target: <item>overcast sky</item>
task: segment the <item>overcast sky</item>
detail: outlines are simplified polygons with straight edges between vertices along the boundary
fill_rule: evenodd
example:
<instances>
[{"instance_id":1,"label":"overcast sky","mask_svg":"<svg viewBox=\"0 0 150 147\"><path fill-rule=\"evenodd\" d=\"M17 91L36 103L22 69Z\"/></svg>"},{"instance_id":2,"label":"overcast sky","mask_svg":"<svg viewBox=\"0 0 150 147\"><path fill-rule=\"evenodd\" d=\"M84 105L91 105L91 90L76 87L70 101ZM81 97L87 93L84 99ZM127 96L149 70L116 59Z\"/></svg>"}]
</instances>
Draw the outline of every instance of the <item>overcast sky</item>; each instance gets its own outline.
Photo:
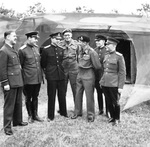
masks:
<instances>
[{"instance_id":1,"label":"overcast sky","mask_svg":"<svg viewBox=\"0 0 150 147\"><path fill-rule=\"evenodd\" d=\"M141 4L143 3L147 3L150 4L150 0L22 0L0 0L0 7L2 4L6 7L4 8L11 8L17 11L18 12L25 12L28 8L30 6L38 2L41 2L44 7L46 8L47 12L51 12L52 9L58 11L56 12L67 9L67 12L71 12L74 11L77 6L86 6L87 8L91 8L95 10L95 12L104 13L109 13L113 10L115 9L118 10L119 13L130 14L133 12L134 14L136 11L136 9L141 8Z\"/></svg>"}]
</instances>

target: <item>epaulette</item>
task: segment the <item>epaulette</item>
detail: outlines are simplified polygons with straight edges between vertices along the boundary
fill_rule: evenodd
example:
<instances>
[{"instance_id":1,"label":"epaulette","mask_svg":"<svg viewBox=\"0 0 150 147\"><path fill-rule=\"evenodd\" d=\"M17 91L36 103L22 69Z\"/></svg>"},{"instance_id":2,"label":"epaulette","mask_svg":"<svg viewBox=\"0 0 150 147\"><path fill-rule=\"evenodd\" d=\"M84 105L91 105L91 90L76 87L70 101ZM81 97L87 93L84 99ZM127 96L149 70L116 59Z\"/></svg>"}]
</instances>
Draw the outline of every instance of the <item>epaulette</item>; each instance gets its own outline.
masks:
<instances>
[{"instance_id":1,"label":"epaulette","mask_svg":"<svg viewBox=\"0 0 150 147\"><path fill-rule=\"evenodd\" d=\"M57 44L58 47L62 49L64 49L66 48Z\"/></svg>"},{"instance_id":2,"label":"epaulette","mask_svg":"<svg viewBox=\"0 0 150 147\"><path fill-rule=\"evenodd\" d=\"M28 46L25 44L19 48L21 49L19 50L22 50L26 48Z\"/></svg>"},{"instance_id":3,"label":"epaulette","mask_svg":"<svg viewBox=\"0 0 150 147\"><path fill-rule=\"evenodd\" d=\"M122 54L118 52L116 52L117 55L122 56Z\"/></svg>"},{"instance_id":4,"label":"epaulette","mask_svg":"<svg viewBox=\"0 0 150 147\"><path fill-rule=\"evenodd\" d=\"M38 47L38 45L36 44L33 45L36 47Z\"/></svg>"},{"instance_id":5,"label":"epaulette","mask_svg":"<svg viewBox=\"0 0 150 147\"><path fill-rule=\"evenodd\" d=\"M52 45L48 45L43 48L46 49L50 47Z\"/></svg>"}]
</instances>

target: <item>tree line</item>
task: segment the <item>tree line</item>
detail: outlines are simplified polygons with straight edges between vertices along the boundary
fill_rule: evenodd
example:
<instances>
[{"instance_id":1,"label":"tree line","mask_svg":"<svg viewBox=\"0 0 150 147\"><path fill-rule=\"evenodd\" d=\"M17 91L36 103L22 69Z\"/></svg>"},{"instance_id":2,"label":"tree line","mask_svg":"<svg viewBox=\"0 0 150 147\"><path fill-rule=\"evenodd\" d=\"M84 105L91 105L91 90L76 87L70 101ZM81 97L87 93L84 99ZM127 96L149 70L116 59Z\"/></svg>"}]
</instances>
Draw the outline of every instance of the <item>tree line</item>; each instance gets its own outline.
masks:
<instances>
[{"instance_id":1,"label":"tree line","mask_svg":"<svg viewBox=\"0 0 150 147\"><path fill-rule=\"evenodd\" d=\"M22 19L26 17L38 14L42 14L46 13L46 11L45 7L43 7L42 3L38 2L36 3L31 6L29 6L28 10L26 12L20 13L16 13L15 10L11 9L7 9L3 4L0 6L0 14L6 16L15 18L20 19ZM141 4L141 7L135 10L138 12L135 14L139 15L143 15L141 16L146 15L144 16L149 17L150 15L150 4L146 3L145 4ZM93 8L88 8L85 6L79 6L72 12L75 13L95 13ZM116 9L114 9L110 12L112 13L119 14L119 11ZM65 13L63 12L67 13L67 11L65 10L61 10L60 14L61 13ZM52 10L52 13L56 13L56 11L54 10ZM135 13L131 13L132 16Z\"/></svg>"}]
</instances>

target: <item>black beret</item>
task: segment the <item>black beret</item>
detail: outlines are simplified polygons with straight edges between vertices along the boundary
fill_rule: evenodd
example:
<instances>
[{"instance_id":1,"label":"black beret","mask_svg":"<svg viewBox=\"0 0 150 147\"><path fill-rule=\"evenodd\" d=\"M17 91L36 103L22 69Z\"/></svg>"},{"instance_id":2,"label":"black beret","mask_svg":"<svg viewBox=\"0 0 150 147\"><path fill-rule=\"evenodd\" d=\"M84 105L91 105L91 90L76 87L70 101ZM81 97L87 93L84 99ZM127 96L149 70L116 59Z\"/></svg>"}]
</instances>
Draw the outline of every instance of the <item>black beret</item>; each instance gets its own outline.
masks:
<instances>
[{"instance_id":1,"label":"black beret","mask_svg":"<svg viewBox=\"0 0 150 147\"><path fill-rule=\"evenodd\" d=\"M32 31L25 34L27 37L35 37L39 38L38 33L40 32L36 31Z\"/></svg>"},{"instance_id":2,"label":"black beret","mask_svg":"<svg viewBox=\"0 0 150 147\"><path fill-rule=\"evenodd\" d=\"M99 35L94 36L96 37L95 40L96 41L102 40L106 41L107 39L105 36L101 35L97 34Z\"/></svg>"},{"instance_id":3,"label":"black beret","mask_svg":"<svg viewBox=\"0 0 150 147\"><path fill-rule=\"evenodd\" d=\"M86 36L81 36L77 38L79 39L77 40L81 40L80 41L89 43L90 42L90 38Z\"/></svg>"},{"instance_id":4,"label":"black beret","mask_svg":"<svg viewBox=\"0 0 150 147\"><path fill-rule=\"evenodd\" d=\"M65 30L64 29L62 33L63 35L67 32L73 33L72 32L72 30L70 29L66 29Z\"/></svg>"},{"instance_id":5,"label":"black beret","mask_svg":"<svg viewBox=\"0 0 150 147\"><path fill-rule=\"evenodd\" d=\"M120 41L116 39L111 37L107 37L107 43L118 44L119 42Z\"/></svg>"},{"instance_id":6,"label":"black beret","mask_svg":"<svg viewBox=\"0 0 150 147\"><path fill-rule=\"evenodd\" d=\"M56 33L52 33L49 35L52 39L54 37L58 39L62 39L61 34L60 32L54 32Z\"/></svg>"}]
</instances>

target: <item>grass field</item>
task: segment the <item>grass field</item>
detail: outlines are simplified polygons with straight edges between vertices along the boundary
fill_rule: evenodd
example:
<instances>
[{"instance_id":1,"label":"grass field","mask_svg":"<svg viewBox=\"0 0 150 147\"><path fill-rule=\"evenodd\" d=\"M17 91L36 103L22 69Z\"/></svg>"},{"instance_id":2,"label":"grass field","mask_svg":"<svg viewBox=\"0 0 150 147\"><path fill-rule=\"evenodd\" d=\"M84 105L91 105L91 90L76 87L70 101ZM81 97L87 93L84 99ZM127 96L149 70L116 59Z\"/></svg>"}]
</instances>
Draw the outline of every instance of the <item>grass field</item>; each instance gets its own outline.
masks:
<instances>
[{"instance_id":1,"label":"grass field","mask_svg":"<svg viewBox=\"0 0 150 147\"><path fill-rule=\"evenodd\" d=\"M93 123L88 123L86 119L86 110L85 103L86 101L84 96L83 117L79 118L75 120L67 119L61 116L57 113L58 107L58 103L56 100L56 115L55 120L51 122L47 122L46 117L47 119L47 103L46 84L44 84L41 89L39 99L39 116L45 119L43 123L36 122L25 127L13 127L14 136L6 136L3 132L3 96L1 92L0 97L0 130L1 128L0 135L0 147L150 147L150 111L149 102L143 103L133 108L121 113L121 123L117 126L113 126L107 123L107 119L104 115L99 117L98 113L98 109L96 95L95 93L95 102L96 118ZM123 94L120 100L121 108L122 110L132 90L132 85L125 85ZM72 94L69 86L68 88L67 101L68 114L71 115L74 108ZM27 121L27 114L26 109L24 105L24 98L23 100L23 115L24 121Z\"/></svg>"}]
</instances>

